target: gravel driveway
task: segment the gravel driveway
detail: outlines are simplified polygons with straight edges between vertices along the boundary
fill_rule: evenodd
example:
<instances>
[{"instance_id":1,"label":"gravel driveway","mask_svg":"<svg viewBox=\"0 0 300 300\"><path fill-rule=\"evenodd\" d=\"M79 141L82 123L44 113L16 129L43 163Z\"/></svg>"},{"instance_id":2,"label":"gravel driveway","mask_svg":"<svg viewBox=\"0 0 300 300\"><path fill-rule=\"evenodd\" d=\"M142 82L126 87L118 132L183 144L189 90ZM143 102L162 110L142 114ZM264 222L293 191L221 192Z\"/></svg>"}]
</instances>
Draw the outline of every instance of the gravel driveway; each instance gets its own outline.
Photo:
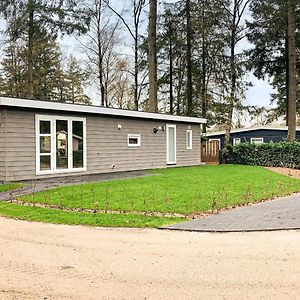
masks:
<instances>
[{"instance_id":1,"label":"gravel driveway","mask_svg":"<svg viewBox=\"0 0 300 300\"><path fill-rule=\"evenodd\" d=\"M232 233L220 234L134 229L109 229L36 223L0 218L0 299L110 299L299 299L300 291L300 232L294 231L247 233Z\"/></svg>"}]
</instances>

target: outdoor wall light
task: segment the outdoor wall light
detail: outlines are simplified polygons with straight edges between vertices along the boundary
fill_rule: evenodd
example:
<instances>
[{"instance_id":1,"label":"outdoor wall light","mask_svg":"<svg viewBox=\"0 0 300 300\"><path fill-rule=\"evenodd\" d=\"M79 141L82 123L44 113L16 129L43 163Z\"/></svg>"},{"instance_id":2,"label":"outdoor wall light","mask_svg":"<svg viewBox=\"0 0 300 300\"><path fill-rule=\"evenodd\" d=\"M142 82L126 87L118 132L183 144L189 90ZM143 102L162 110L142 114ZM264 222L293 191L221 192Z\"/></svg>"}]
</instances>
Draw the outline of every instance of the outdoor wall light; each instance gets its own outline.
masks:
<instances>
[{"instance_id":1,"label":"outdoor wall light","mask_svg":"<svg viewBox=\"0 0 300 300\"><path fill-rule=\"evenodd\" d=\"M120 130L122 129L122 125L120 124L119 123L117 127L119 131Z\"/></svg>"},{"instance_id":2,"label":"outdoor wall light","mask_svg":"<svg viewBox=\"0 0 300 300\"><path fill-rule=\"evenodd\" d=\"M153 133L155 133L155 134L159 131L165 132L163 131L165 131L165 127L164 126L160 126L158 127L154 127L153 129Z\"/></svg>"}]
</instances>

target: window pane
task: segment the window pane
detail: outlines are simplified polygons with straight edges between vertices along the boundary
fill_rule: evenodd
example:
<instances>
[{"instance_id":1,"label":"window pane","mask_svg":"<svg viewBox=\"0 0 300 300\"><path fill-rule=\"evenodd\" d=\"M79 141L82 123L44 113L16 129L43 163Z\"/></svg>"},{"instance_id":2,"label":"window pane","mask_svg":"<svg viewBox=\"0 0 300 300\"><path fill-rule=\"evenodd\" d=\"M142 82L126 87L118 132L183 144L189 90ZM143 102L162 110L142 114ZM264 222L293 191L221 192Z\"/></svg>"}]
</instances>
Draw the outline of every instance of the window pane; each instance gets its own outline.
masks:
<instances>
[{"instance_id":1,"label":"window pane","mask_svg":"<svg viewBox=\"0 0 300 300\"><path fill-rule=\"evenodd\" d=\"M72 133L73 161L73 168L83 168L83 153L84 149L83 138L83 122L81 121L73 121L72 124L73 131Z\"/></svg>"},{"instance_id":2,"label":"window pane","mask_svg":"<svg viewBox=\"0 0 300 300\"><path fill-rule=\"evenodd\" d=\"M49 136L44 136L40 137L40 153L51 153L51 137Z\"/></svg>"},{"instance_id":3,"label":"window pane","mask_svg":"<svg viewBox=\"0 0 300 300\"><path fill-rule=\"evenodd\" d=\"M240 142L240 138L234 138L233 141L233 145L236 145L240 144L241 140Z\"/></svg>"},{"instance_id":4,"label":"window pane","mask_svg":"<svg viewBox=\"0 0 300 300\"><path fill-rule=\"evenodd\" d=\"M128 137L128 146L132 146L139 147L141 146L141 136L137 134L128 134L127 139Z\"/></svg>"},{"instance_id":5,"label":"window pane","mask_svg":"<svg viewBox=\"0 0 300 300\"><path fill-rule=\"evenodd\" d=\"M191 131L187 131L187 148L190 149L192 148L192 132Z\"/></svg>"},{"instance_id":6,"label":"window pane","mask_svg":"<svg viewBox=\"0 0 300 300\"><path fill-rule=\"evenodd\" d=\"M51 156L46 155L48 156L40 156L40 171L52 170L51 169Z\"/></svg>"},{"instance_id":7,"label":"window pane","mask_svg":"<svg viewBox=\"0 0 300 300\"><path fill-rule=\"evenodd\" d=\"M169 127L168 130L169 130L168 135L168 142L169 150L168 148L169 156L169 162L171 163L175 162L176 158L175 157L175 142L176 144L175 137L175 129L173 127Z\"/></svg>"},{"instance_id":8,"label":"window pane","mask_svg":"<svg viewBox=\"0 0 300 300\"><path fill-rule=\"evenodd\" d=\"M50 121L40 121L40 134L50 134Z\"/></svg>"},{"instance_id":9,"label":"window pane","mask_svg":"<svg viewBox=\"0 0 300 300\"><path fill-rule=\"evenodd\" d=\"M129 144L133 145L137 145L138 143L138 138L129 138Z\"/></svg>"},{"instance_id":10,"label":"window pane","mask_svg":"<svg viewBox=\"0 0 300 300\"><path fill-rule=\"evenodd\" d=\"M68 169L68 122L65 120L57 120L56 123L56 168L59 169Z\"/></svg>"},{"instance_id":11,"label":"window pane","mask_svg":"<svg viewBox=\"0 0 300 300\"><path fill-rule=\"evenodd\" d=\"M262 144L263 143L263 139L261 138L252 138L251 141L252 143L257 144Z\"/></svg>"}]
</instances>

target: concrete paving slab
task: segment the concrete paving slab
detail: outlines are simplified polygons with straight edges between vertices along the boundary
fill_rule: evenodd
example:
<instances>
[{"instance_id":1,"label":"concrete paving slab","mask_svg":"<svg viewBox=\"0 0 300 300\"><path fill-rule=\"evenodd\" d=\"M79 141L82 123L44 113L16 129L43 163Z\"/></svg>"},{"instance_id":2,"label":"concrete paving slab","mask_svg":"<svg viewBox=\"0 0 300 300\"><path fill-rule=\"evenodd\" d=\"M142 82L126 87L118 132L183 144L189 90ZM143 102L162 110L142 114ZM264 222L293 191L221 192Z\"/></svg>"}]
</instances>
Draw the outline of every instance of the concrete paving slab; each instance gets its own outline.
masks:
<instances>
[{"instance_id":1,"label":"concrete paving slab","mask_svg":"<svg viewBox=\"0 0 300 300\"><path fill-rule=\"evenodd\" d=\"M287 230L300 229L300 194L294 194L294 195L266 202L233 209L190 221L163 227L160 229L207 232L233 232L256 231Z\"/></svg>"}]
</instances>

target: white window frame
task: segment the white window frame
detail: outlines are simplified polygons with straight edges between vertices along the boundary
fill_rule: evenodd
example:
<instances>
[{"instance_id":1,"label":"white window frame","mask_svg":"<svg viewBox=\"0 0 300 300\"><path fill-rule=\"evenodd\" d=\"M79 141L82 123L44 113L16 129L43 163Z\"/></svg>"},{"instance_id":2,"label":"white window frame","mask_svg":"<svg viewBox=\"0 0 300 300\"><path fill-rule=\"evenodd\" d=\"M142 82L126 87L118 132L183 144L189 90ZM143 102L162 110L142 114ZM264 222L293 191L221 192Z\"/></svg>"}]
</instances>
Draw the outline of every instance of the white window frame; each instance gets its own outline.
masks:
<instances>
[{"instance_id":1,"label":"white window frame","mask_svg":"<svg viewBox=\"0 0 300 300\"><path fill-rule=\"evenodd\" d=\"M218 141L219 143L219 150L221 150L221 139L219 139L215 138L217 139L212 138L214 139L209 139L209 141Z\"/></svg>"},{"instance_id":2,"label":"white window frame","mask_svg":"<svg viewBox=\"0 0 300 300\"><path fill-rule=\"evenodd\" d=\"M87 150L86 127L86 118L70 117L54 115L36 115L35 120L36 148L36 175L43 175L56 174L76 172L82 172L87 170ZM56 169L56 121L59 120L68 121L68 169ZM84 148L83 157L83 168L73 168L73 153L72 125L72 121L79 121L83 122L83 150ZM40 136L51 136L51 145L50 164L51 166L50 170L40 170L40 156L46 156L47 154L40 153ZM40 134L40 121L50 121L50 134Z\"/></svg>"},{"instance_id":3,"label":"white window frame","mask_svg":"<svg viewBox=\"0 0 300 300\"><path fill-rule=\"evenodd\" d=\"M233 138L233 146L237 145L241 143L241 138ZM238 141L238 142L237 143L237 141Z\"/></svg>"},{"instance_id":4,"label":"white window frame","mask_svg":"<svg viewBox=\"0 0 300 300\"><path fill-rule=\"evenodd\" d=\"M192 148L192 139L193 141L192 134L192 129L191 131L190 129L186 131L186 149L188 150L192 150L193 146Z\"/></svg>"},{"instance_id":5,"label":"white window frame","mask_svg":"<svg viewBox=\"0 0 300 300\"><path fill-rule=\"evenodd\" d=\"M256 138L252 138L251 137L250 142L258 145L260 144L263 144L264 142L264 138L262 137L254 137ZM262 142L257 143L256 144L255 140L259 140Z\"/></svg>"},{"instance_id":6,"label":"white window frame","mask_svg":"<svg viewBox=\"0 0 300 300\"><path fill-rule=\"evenodd\" d=\"M127 137L127 141L128 147L141 147L141 135L139 134L128 134ZM132 138L137 138L138 143L136 144L131 144L129 143L129 139L131 139Z\"/></svg>"},{"instance_id":7,"label":"white window frame","mask_svg":"<svg viewBox=\"0 0 300 300\"><path fill-rule=\"evenodd\" d=\"M166 124L166 157L167 165L176 165L177 163L177 140L176 125ZM174 161L170 161L169 156L169 128L174 128L174 138L175 142L174 147L174 151L175 157Z\"/></svg>"}]
</instances>

